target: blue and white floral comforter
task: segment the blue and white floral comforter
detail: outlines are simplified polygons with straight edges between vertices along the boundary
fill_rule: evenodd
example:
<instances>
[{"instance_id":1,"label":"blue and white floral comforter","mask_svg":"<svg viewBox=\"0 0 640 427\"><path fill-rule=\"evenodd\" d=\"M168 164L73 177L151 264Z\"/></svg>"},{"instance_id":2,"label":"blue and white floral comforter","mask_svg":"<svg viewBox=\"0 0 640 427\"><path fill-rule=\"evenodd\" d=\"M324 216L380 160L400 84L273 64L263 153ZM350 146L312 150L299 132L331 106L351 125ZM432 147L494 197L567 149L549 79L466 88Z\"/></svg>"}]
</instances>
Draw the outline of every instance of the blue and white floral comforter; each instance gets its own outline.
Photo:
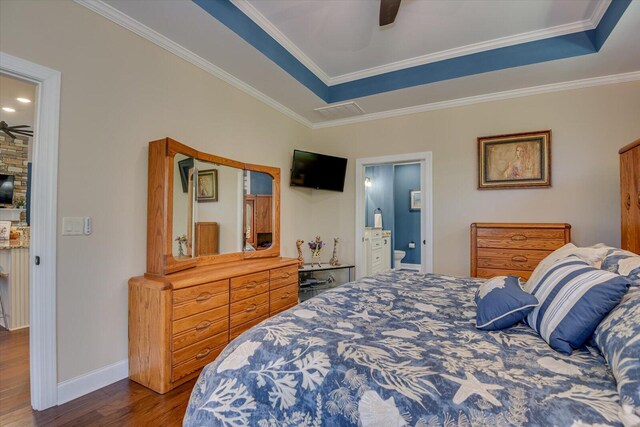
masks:
<instances>
[{"instance_id":1,"label":"blue and white floral comforter","mask_svg":"<svg viewBox=\"0 0 640 427\"><path fill-rule=\"evenodd\" d=\"M474 293L481 280L405 272L390 272L348 284L326 292L256 326L232 342L216 360L204 369L193 391L184 420L184 426L390 426L556 426L619 425L619 401L615 381L603 359L595 349L585 349L567 357L554 351L530 328L520 325L506 331L486 332L475 329Z\"/></svg>"}]
</instances>

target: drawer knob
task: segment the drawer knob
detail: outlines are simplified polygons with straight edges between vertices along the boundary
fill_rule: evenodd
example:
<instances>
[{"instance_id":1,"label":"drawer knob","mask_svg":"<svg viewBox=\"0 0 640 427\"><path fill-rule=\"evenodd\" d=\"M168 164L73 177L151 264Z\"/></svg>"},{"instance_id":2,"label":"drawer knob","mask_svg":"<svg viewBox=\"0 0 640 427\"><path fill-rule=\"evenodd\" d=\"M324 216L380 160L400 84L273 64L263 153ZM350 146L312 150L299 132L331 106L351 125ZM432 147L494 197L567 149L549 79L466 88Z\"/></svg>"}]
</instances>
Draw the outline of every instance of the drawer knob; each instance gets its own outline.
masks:
<instances>
[{"instance_id":1,"label":"drawer knob","mask_svg":"<svg viewBox=\"0 0 640 427\"><path fill-rule=\"evenodd\" d=\"M291 293L290 292L287 292L282 296L281 297L282 300L289 298L291 295Z\"/></svg>"},{"instance_id":2,"label":"drawer knob","mask_svg":"<svg viewBox=\"0 0 640 427\"><path fill-rule=\"evenodd\" d=\"M255 281L250 281L252 282L248 282L247 286L246 284L246 289L252 289L256 288L257 284L257 282Z\"/></svg>"},{"instance_id":3,"label":"drawer knob","mask_svg":"<svg viewBox=\"0 0 640 427\"><path fill-rule=\"evenodd\" d=\"M527 237L524 235L520 234L516 234L511 237L511 240L516 241L522 241L527 240Z\"/></svg>"},{"instance_id":4,"label":"drawer knob","mask_svg":"<svg viewBox=\"0 0 640 427\"><path fill-rule=\"evenodd\" d=\"M281 276L281 278L288 278L290 277L290 273L283 273Z\"/></svg>"},{"instance_id":5,"label":"drawer knob","mask_svg":"<svg viewBox=\"0 0 640 427\"><path fill-rule=\"evenodd\" d=\"M206 329L210 327L212 323L211 321L207 320L205 320L198 324L195 329L197 330L195 331L201 331Z\"/></svg>"},{"instance_id":6,"label":"drawer knob","mask_svg":"<svg viewBox=\"0 0 640 427\"><path fill-rule=\"evenodd\" d=\"M512 259L512 261L517 262L527 262L528 260L528 258L524 256L513 256Z\"/></svg>"},{"instance_id":7,"label":"drawer knob","mask_svg":"<svg viewBox=\"0 0 640 427\"><path fill-rule=\"evenodd\" d=\"M210 348L206 348L204 349L203 349L199 352L198 352L195 357L198 361L199 360L207 356L211 351L211 349Z\"/></svg>"},{"instance_id":8,"label":"drawer knob","mask_svg":"<svg viewBox=\"0 0 640 427\"><path fill-rule=\"evenodd\" d=\"M630 210L631 202L631 198L630 194L627 194L625 205L628 211L629 208Z\"/></svg>"},{"instance_id":9,"label":"drawer knob","mask_svg":"<svg viewBox=\"0 0 640 427\"><path fill-rule=\"evenodd\" d=\"M197 298L196 299L197 302L203 302L209 300L212 296L212 294L208 292L204 292L200 294L199 294Z\"/></svg>"},{"instance_id":10,"label":"drawer knob","mask_svg":"<svg viewBox=\"0 0 640 427\"><path fill-rule=\"evenodd\" d=\"M256 304L252 304L251 306L246 308L245 311L246 312L252 312L256 310L257 309L257 305Z\"/></svg>"},{"instance_id":11,"label":"drawer knob","mask_svg":"<svg viewBox=\"0 0 640 427\"><path fill-rule=\"evenodd\" d=\"M637 197L637 202L639 209L640 207L640 192L638 192Z\"/></svg>"}]
</instances>

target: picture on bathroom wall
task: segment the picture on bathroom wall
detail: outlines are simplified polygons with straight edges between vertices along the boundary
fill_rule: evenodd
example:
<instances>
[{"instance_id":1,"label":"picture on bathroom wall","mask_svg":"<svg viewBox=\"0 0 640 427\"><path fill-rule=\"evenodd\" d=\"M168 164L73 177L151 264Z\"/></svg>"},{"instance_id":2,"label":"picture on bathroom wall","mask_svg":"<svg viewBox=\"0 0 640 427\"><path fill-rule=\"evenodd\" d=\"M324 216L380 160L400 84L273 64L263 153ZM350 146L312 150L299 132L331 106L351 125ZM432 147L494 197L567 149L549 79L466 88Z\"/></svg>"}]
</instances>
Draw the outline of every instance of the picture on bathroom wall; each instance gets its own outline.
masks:
<instances>
[{"instance_id":1,"label":"picture on bathroom wall","mask_svg":"<svg viewBox=\"0 0 640 427\"><path fill-rule=\"evenodd\" d=\"M216 169L212 169L198 172L197 189L197 202L213 202L218 201L218 174Z\"/></svg>"},{"instance_id":2,"label":"picture on bathroom wall","mask_svg":"<svg viewBox=\"0 0 640 427\"><path fill-rule=\"evenodd\" d=\"M411 191L410 192L410 209L411 211L415 211L420 210L421 206L421 191L419 190L413 190Z\"/></svg>"},{"instance_id":3,"label":"picture on bathroom wall","mask_svg":"<svg viewBox=\"0 0 640 427\"><path fill-rule=\"evenodd\" d=\"M550 152L551 130L534 132L478 138L479 170L479 189L535 188L551 186L551 156Z\"/></svg>"}]
</instances>

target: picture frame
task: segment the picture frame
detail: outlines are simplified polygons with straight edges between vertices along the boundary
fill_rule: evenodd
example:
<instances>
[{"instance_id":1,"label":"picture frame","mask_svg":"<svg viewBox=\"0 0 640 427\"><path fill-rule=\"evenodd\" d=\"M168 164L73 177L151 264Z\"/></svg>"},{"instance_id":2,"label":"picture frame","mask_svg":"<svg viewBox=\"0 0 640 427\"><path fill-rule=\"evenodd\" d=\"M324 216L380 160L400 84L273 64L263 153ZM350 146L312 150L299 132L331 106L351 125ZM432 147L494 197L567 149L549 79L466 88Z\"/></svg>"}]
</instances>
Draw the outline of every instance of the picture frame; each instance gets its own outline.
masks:
<instances>
[{"instance_id":1,"label":"picture frame","mask_svg":"<svg viewBox=\"0 0 640 427\"><path fill-rule=\"evenodd\" d=\"M0 221L0 241L7 240L11 239L10 238L11 226L11 221Z\"/></svg>"},{"instance_id":2,"label":"picture frame","mask_svg":"<svg viewBox=\"0 0 640 427\"><path fill-rule=\"evenodd\" d=\"M421 191L419 190L411 190L410 193L410 211L419 211L421 208Z\"/></svg>"},{"instance_id":3,"label":"picture frame","mask_svg":"<svg viewBox=\"0 0 640 427\"><path fill-rule=\"evenodd\" d=\"M478 138L478 188L482 190L487 189L512 189L543 188L551 186L551 130L481 137Z\"/></svg>"},{"instance_id":4,"label":"picture frame","mask_svg":"<svg viewBox=\"0 0 640 427\"><path fill-rule=\"evenodd\" d=\"M197 202L214 202L218 201L218 173L217 169L210 169L197 172L198 173L196 189Z\"/></svg>"}]
</instances>

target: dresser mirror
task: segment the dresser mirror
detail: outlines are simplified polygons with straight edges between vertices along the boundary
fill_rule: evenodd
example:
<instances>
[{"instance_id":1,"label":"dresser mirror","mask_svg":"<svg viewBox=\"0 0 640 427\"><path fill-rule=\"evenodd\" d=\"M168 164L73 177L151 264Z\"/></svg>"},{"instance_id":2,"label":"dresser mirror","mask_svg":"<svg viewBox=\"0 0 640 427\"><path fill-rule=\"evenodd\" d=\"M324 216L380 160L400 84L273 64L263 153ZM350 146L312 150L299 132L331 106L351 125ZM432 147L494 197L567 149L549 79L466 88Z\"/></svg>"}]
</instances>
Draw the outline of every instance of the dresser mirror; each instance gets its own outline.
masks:
<instances>
[{"instance_id":1,"label":"dresser mirror","mask_svg":"<svg viewBox=\"0 0 640 427\"><path fill-rule=\"evenodd\" d=\"M279 256L279 210L280 170L272 167L248 164L201 152L168 138L163 140L151 142L149 148L149 211L147 273L156 275L174 272L192 267L245 259ZM166 198L160 198L160 194L166 194ZM158 250L160 241L162 249Z\"/></svg>"}]
</instances>

